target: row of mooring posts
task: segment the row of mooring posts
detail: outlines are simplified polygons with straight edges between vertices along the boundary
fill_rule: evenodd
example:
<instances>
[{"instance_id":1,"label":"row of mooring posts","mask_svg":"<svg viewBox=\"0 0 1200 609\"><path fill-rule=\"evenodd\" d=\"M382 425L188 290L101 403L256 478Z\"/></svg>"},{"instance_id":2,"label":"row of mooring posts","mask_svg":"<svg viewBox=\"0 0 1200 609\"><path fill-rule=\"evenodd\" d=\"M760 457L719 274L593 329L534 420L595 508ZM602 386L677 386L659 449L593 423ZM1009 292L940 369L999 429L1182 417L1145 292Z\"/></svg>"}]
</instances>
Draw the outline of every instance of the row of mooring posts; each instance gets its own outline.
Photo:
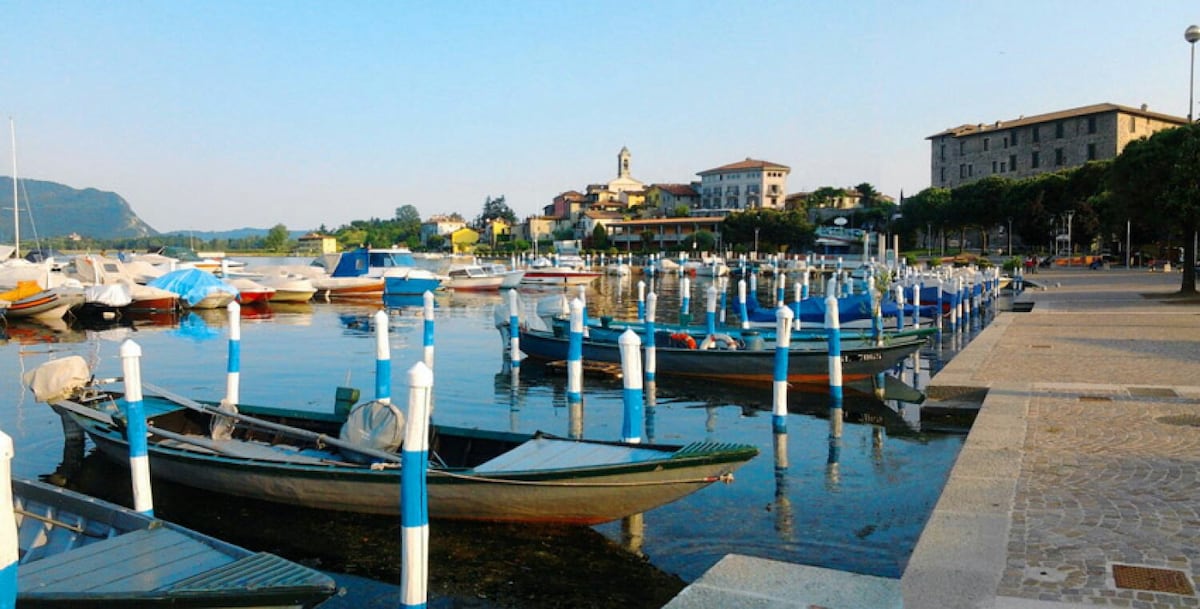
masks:
<instances>
[{"instance_id":1,"label":"row of mooring posts","mask_svg":"<svg viewBox=\"0 0 1200 609\"><path fill-rule=\"evenodd\" d=\"M402 570L401 607L408 609L424 609L428 602L428 551L429 539L427 489L428 446L433 384L433 295L427 291L425 295L425 339L423 347L424 358L409 369L408 415L401 457L400 493ZM145 414L140 363L142 349L134 340L125 340L120 347L125 397L121 405L126 422L134 510L151 517L154 513L147 437L149 429ZM17 539L12 509L11 473L12 439L0 431L0 557L6 566L0 569L0 607L15 607ZM374 316L376 340L376 401L388 403L391 398L391 369L387 312L380 310ZM239 395L240 373L240 305L232 302L228 307L230 324L225 398L221 405L236 405Z\"/></svg>"}]
</instances>

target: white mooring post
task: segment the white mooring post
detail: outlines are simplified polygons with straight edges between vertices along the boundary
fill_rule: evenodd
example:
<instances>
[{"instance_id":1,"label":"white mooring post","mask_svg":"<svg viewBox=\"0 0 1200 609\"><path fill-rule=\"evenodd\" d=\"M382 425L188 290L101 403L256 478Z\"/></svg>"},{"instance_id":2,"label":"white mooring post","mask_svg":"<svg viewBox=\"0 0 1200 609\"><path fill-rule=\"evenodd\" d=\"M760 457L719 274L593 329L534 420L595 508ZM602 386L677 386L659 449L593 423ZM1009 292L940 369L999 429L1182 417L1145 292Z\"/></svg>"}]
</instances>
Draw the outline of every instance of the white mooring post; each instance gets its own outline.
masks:
<instances>
[{"instance_id":1,"label":"white mooring post","mask_svg":"<svg viewBox=\"0 0 1200 609\"><path fill-rule=\"evenodd\" d=\"M621 358L624 386L623 398L624 404L624 415L622 433L622 442L640 443L642 439L642 429L644 418L644 403L643 384L640 357L641 340L631 329L627 329L618 340Z\"/></svg>"},{"instance_id":2,"label":"white mooring post","mask_svg":"<svg viewBox=\"0 0 1200 609\"><path fill-rule=\"evenodd\" d=\"M427 605L429 526L427 487L427 471L429 460L429 424L433 378L433 371L419 361L409 371L409 409L401 458L401 546L402 558L401 607L408 609L424 609Z\"/></svg>"},{"instance_id":3,"label":"white mooring post","mask_svg":"<svg viewBox=\"0 0 1200 609\"><path fill-rule=\"evenodd\" d=\"M434 370L434 358L435 354L434 345L435 328L434 305L434 294L430 291L426 291L423 295L423 362L430 370Z\"/></svg>"},{"instance_id":4,"label":"white mooring post","mask_svg":"<svg viewBox=\"0 0 1200 609\"><path fill-rule=\"evenodd\" d=\"M789 355L793 311L783 302L776 310L776 344L774 364L773 393L773 415L772 420L774 433L786 432Z\"/></svg>"},{"instance_id":5,"label":"white mooring post","mask_svg":"<svg viewBox=\"0 0 1200 609\"><path fill-rule=\"evenodd\" d=\"M374 315L375 336L376 340L375 395L377 401L384 403L391 403L391 396L392 373L391 368L389 338L389 322L387 314L384 310L379 310Z\"/></svg>"},{"instance_id":6,"label":"white mooring post","mask_svg":"<svg viewBox=\"0 0 1200 609\"><path fill-rule=\"evenodd\" d=\"M16 524L12 489L11 462L15 454L13 439L4 432L0 432L0 609L14 609L16 604L19 552L19 542Z\"/></svg>"},{"instance_id":7,"label":"white mooring post","mask_svg":"<svg viewBox=\"0 0 1200 609\"><path fill-rule=\"evenodd\" d=\"M841 349L841 342L840 321L838 312L837 299L831 295L826 297L826 311L825 322L828 338L828 365L829 385L831 401L831 407L841 408L843 399Z\"/></svg>"},{"instance_id":8,"label":"white mooring post","mask_svg":"<svg viewBox=\"0 0 1200 609\"><path fill-rule=\"evenodd\" d=\"M141 347L131 340L125 340L119 350L122 363L125 392L126 435L129 446L129 457L133 496L134 510L148 516L153 516L153 505L148 455L147 435L148 429L144 409L140 367Z\"/></svg>"},{"instance_id":9,"label":"white mooring post","mask_svg":"<svg viewBox=\"0 0 1200 609\"><path fill-rule=\"evenodd\" d=\"M240 313L240 306L235 300L228 304L227 309L229 327L228 338L227 372L225 402L232 405L240 404L240 340L241 336Z\"/></svg>"}]
</instances>

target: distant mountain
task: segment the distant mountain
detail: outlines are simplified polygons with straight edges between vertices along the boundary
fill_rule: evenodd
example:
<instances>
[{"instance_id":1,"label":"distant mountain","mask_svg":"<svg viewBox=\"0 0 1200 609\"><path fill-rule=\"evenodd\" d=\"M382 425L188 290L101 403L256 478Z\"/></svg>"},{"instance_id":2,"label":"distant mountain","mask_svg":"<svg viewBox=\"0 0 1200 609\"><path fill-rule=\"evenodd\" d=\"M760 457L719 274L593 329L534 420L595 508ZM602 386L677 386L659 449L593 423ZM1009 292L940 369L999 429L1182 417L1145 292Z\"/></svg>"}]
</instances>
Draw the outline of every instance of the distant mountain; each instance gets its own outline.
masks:
<instances>
[{"instance_id":1,"label":"distant mountain","mask_svg":"<svg viewBox=\"0 0 1200 609\"><path fill-rule=\"evenodd\" d=\"M22 243L35 237L42 238L65 236L73 233L96 239L132 238L158 235L158 232L141 220L120 195L91 188L80 190L54 182L25 179L19 179L21 209L19 216ZM0 176L0 207L5 210L0 216L0 242L12 243L14 234L11 218L13 203L12 178Z\"/></svg>"}]
</instances>

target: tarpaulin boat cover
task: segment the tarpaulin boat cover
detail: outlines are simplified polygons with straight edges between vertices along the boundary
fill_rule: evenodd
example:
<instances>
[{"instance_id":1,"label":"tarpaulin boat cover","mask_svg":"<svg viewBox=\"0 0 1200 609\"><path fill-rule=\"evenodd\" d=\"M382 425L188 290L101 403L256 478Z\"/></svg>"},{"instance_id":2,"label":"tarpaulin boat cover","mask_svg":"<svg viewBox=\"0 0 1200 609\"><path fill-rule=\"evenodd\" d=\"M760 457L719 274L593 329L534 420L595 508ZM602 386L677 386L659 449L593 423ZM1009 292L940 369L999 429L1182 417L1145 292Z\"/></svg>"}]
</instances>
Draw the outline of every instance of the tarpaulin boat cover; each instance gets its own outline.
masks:
<instances>
[{"instance_id":1,"label":"tarpaulin boat cover","mask_svg":"<svg viewBox=\"0 0 1200 609\"><path fill-rule=\"evenodd\" d=\"M89 285L84 292L85 298L85 302L98 304L111 307L124 307L132 304L132 291L130 287L124 284Z\"/></svg>"},{"instance_id":2,"label":"tarpaulin boat cover","mask_svg":"<svg viewBox=\"0 0 1200 609\"><path fill-rule=\"evenodd\" d=\"M231 293L236 296L240 293L235 287L225 282L208 272L192 268L171 271L147 283L148 286L165 289L177 294L190 305L194 305L212 293L220 291Z\"/></svg>"}]
</instances>

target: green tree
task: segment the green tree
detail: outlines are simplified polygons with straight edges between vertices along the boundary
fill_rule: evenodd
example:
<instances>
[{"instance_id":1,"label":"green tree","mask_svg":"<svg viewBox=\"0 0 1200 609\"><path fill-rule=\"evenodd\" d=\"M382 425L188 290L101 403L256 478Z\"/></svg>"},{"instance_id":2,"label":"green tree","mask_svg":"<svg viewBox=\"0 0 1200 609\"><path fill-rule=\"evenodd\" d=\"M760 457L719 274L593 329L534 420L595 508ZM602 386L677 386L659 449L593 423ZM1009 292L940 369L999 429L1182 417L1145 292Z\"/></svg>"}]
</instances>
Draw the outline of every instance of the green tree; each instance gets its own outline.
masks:
<instances>
[{"instance_id":1,"label":"green tree","mask_svg":"<svg viewBox=\"0 0 1200 609\"><path fill-rule=\"evenodd\" d=\"M592 231L591 247L595 249L602 249L608 247L608 237L607 232L603 225L597 224Z\"/></svg>"},{"instance_id":2,"label":"green tree","mask_svg":"<svg viewBox=\"0 0 1200 609\"><path fill-rule=\"evenodd\" d=\"M289 240L289 235L288 230L284 224L277 224L269 230L264 243L265 249L272 252L281 252L286 250Z\"/></svg>"},{"instance_id":3,"label":"green tree","mask_svg":"<svg viewBox=\"0 0 1200 609\"><path fill-rule=\"evenodd\" d=\"M474 222L475 228L484 228L491 221L497 219L503 219L511 225L516 225L516 216L506 203L504 195L494 198L487 196L481 213Z\"/></svg>"},{"instance_id":4,"label":"green tree","mask_svg":"<svg viewBox=\"0 0 1200 609\"><path fill-rule=\"evenodd\" d=\"M1185 252L1180 294L1195 295L1195 251L1193 235L1200 229L1200 124L1193 123L1183 127L1156 132L1148 138L1131 142L1113 162L1109 184L1112 191L1115 209L1126 212L1126 217L1135 218L1157 229L1164 237L1182 242Z\"/></svg>"}]
</instances>

